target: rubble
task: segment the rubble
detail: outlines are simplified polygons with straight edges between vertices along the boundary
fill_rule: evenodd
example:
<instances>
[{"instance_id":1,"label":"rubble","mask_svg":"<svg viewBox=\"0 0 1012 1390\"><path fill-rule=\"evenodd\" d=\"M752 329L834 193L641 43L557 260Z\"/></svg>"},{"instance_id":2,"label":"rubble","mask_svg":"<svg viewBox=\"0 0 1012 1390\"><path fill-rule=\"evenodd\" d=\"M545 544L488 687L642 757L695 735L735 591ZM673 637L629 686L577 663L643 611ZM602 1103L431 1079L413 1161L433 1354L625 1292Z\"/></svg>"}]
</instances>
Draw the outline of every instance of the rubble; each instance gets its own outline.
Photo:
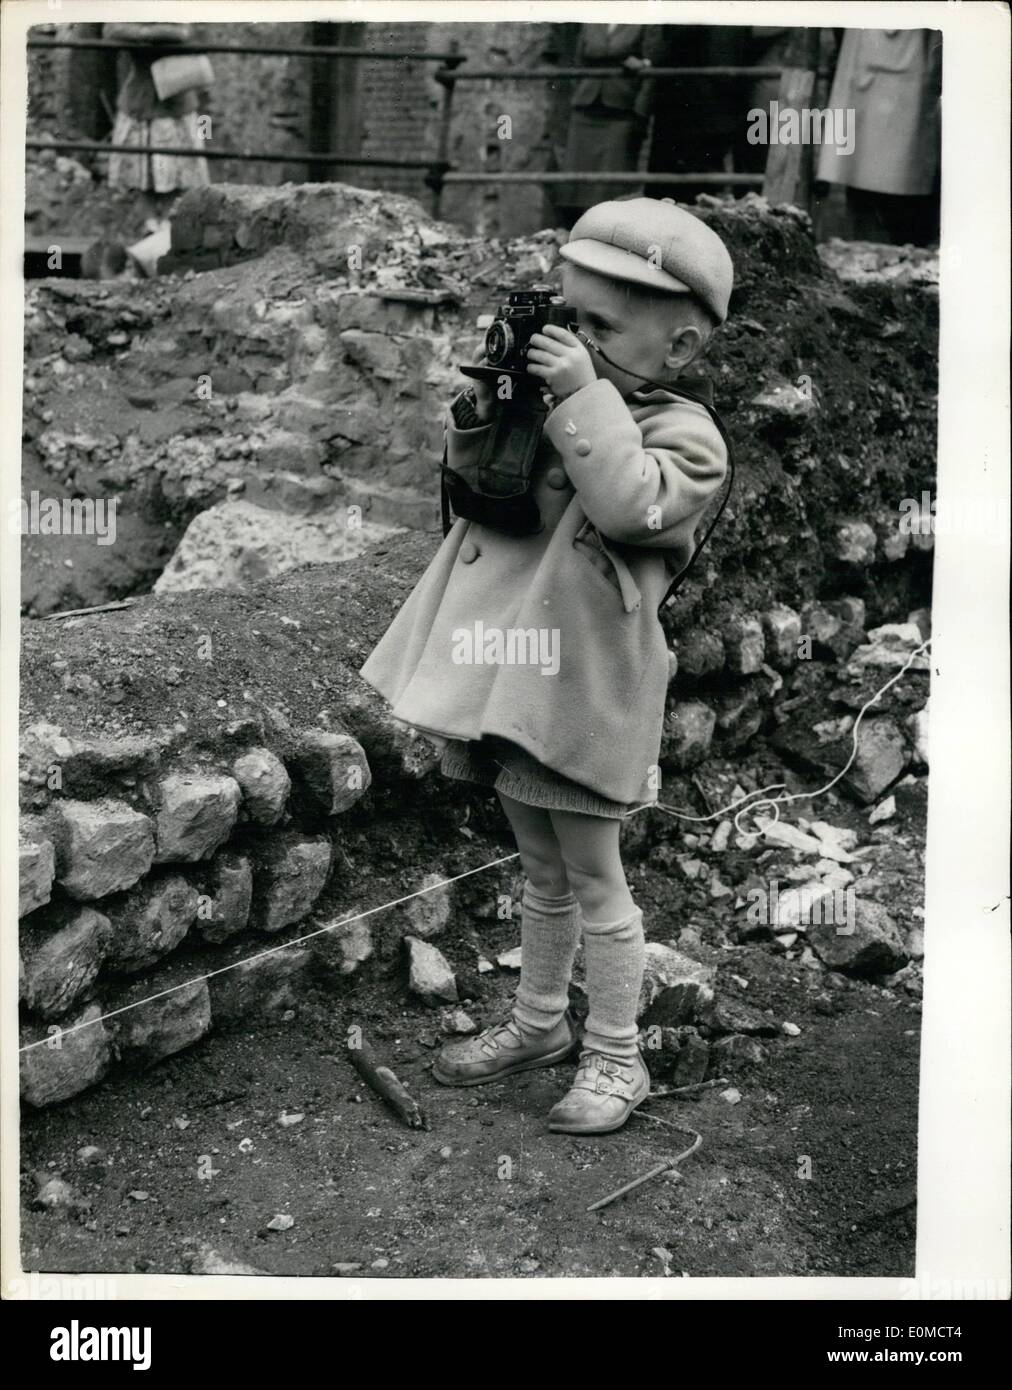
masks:
<instances>
[{"instance_id":1,"label":"rubble","mask_svg":"<svg viewBox=\"0 0 1012 1390\"><path fill-rule=\"evenodd\" d=\"M693 1023L705 1015L714 998L713 984L716 974L713 968L701 965L674 948L655 942L647 942L645 948L645 971L636 1014L643 1027L653 1024L673 1026Z\"/></svg>"},{"instance_id":2,"label":"rubble","mask_svg":"<svg viewBox=\"0 0 1012 1390\"><path fill-rule=\"evenodd\" d=\"M817 955L826 965L853 975L875 977L895 972L906 963L907 956L904 943L895 922L886 909L874 901L858 897L856 919L844 928L832 923L811 925L808 936Z\"/></svg>"},{"instance_id":3,"label":"rubble","mask_svg":"<svg viewBox=\"0 0 1012 1390\"><path fill-rule=\"evenodd\" d=\"M419 894L403 905L403 912L409 923L411 935L428 941L445 931L449 923L453 905L453 888L444 883L444 876L438 873L430 873L423 876L415 891Z\"/></svg>"},{"instance_id":4,"label":"rubble","mask_svg":"<svg viewBox=\"0 0 1012 1390\"><path fill-rule=\"evenodd\" d=\"M404 940L408 954L409 970L409 989L426 1004L435 1007L441 1004L458 1002L458 991L452 968L438 949L429 943L407 935Z\"/></svg>"},{"instance_id":5,"label":"rubble","mask_svg":"<svg viewBox=\"0 0 1012 1390\"><path fill-rule=\"evenodd\" d=\"M320 509L313 515L292 515L243 500L226 500L199 513L189 524L170 562L153 585L156 593L176 593L194 589L219 588L235 592L245 591L252 583L276 576L304 564L344 562L375 541L400 529L368 522L348 527L348 505Z\"/></svg>"},{"instance_id":6,"label":"rubble","mask_svg":"<svg viewBox=\"0 0 1012 1390\"><path fill-rule=\"evenodd\" d=\"M27 287L26 476L51 493L122 496L125 544L71 584L36 575L42 537L27 537L27 600L34 614L129 594L123 611L26 625L23 639L26 1025L38 1030L45 1008L76 1012L89 992L112 999L115 968L137 989L203 951L215 961L206 1001L216 1028L289 1007L312 970L337 987L374 954L389 962L391 939L365 921L339 922L311 944L240 964L270 933L279 945L312 912L353 915L366 904L348 896L384 855L383 819L408 795L434 839L460 845L459 789L432 775L439 754L398 724L356 673L439 545L436 481L444 404L460 385L457 365L479 342L474 320L524 277L558 282L560 232L494 243L431 222L411 200L330 185L260 190L216 186L179 205L169 274L135 285L34 282ZM714 753L782 752L802 790L833 778L850 755L856 713L913 648L903 617L923 641L931 554L897 544L896 497L918 495L934 444L934 301L920 290L853 284L844 298L798 217L749 199L700 207L733 248L741 309L715 338L709 369L734 440L748 445L723 522L662 622L673 669L661 754L665 801L701 815L744 795L744 786L713 792L704 766ZM779 840L751 840L726 819L712 838L645 814L623 828L623 853L677 873L679 890L727 913L729 943L757 859L799 896L844 892L853 850L828 801ZM718 1036L749 1065L770 1018L720 994L699 932L685 926L680 951L652 942L643 1018L667 1029L697 1026L664 1055L680 1085L709 1076ZM857 760L838 788L867 806L901 793L903 772L926 765L925 659L860 722ZM873 875L851 939L816 923L765 923L767 950L799 952L808 938L830 977L899 971L918 944L901 911L895 937L877 916ZM73 886L111 926L110 953L65 996L53 990L31 947L59 921ZM455 973L431 943L457 925L448 888L391 913L393 942L407 924L410 984L434 1007L457 1002ZM206 1002L196 996L128 1045L121 1031L105 1039L127 1063L200 1037ZM68 1095L112 1063L99 1046L62 1077L29 1077L35 1095ZM91 861L65 826L104 816ZM787 361L814 377L812 399L776 371ZM460 986L479 995L492 967L482 958ZM181 541L154 594L137 598ZM429 873L406 892L447 876L442 860ZM873 329L901 321L905 332L877 340ZM497 954L501 969L518 968L515 951Z\"/></svg>"}]
</instances>

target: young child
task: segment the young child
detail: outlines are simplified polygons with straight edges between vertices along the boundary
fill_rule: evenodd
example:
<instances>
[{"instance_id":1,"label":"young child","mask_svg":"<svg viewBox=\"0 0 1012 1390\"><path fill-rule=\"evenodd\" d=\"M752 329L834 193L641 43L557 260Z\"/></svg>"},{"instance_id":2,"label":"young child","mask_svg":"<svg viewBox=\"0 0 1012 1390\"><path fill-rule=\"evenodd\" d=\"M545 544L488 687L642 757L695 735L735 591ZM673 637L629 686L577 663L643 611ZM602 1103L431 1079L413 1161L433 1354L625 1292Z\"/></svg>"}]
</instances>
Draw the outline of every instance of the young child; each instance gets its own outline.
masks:
<instances>
[{"instance_id":1,"label":"young child","mask_svg":"<svg viewBox=\"0 0 1012 1390\"><path fill-rule=\"evenodd\" d=\"M441 773L495 787L515 836L526 879L522 903L520 980L510 1015L471 1039L443 1045L432 1073L444 1085L476 1085L567 1058L577 1041L568 1006L568 984L582 928L589 1009L574 1085L549 1114L550 1130L592 1135L618 1129L649 1092L649 1077L637 1045L637 1008L644 968L643 914L632 898L620 857L619 832L628 810L657 800L658 762L669 670L667 646L656 612L671 580L692 558L697 524L725 474L728 455L706 409L648 383L682 378L704 351L712 329L726 318L734 271L721 239L693 214L671 202L637 198L598 204L577 220L563 249L562 295L575 312L579 334L551 324L531 338L527 371L544 383L549 412L534 463L533 486L543 525L537 534L518 537L459 518L360 673L390 702L394 717L415 727L442 749ZM480 381L453 401L446 433L449 465L459 467L488 439L496 406L492 389ZM529 655L505 642L510 633L527 636Z\"/></svg>"}]
</instances>

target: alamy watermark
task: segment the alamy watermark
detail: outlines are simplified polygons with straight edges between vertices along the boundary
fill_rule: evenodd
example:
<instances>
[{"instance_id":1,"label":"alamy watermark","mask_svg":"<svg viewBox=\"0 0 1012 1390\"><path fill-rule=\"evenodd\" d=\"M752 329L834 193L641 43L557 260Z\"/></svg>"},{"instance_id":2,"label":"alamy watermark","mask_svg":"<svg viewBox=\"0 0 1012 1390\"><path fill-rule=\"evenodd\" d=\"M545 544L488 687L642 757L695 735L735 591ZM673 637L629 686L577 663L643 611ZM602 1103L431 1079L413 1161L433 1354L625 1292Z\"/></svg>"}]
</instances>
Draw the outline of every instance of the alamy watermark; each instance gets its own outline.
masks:
<instances>
[{"instance_id":1,"label":"alamy watermark","mask_svg":"<svg viewBox=\"0 0 1012 1390\"><path fill-rule=\"evenodd\" d=\"M833 925L837 935L854 935L856 919L856 896L853 888L839 889L816 883L787 887L781 893L778 879L769 884L769 891L759 888L749 889L745 896L748 903L745 920L754 925L764 925L787 932L795 928L813 925Z\"/></svg>"},{"instance_id":2,"label":"alamy watermark","mask_svg":"<svg viewBox=\"0 0 1012 1390\"><path fill-rule=\"evenodd\" d=\"M957 495L946 498L936 498L927 489L916 498L909 497L901 500L898 509L899 516L898 527L900 534L925 536L930 535L954 535L987 536L994 539L1007 537L1010 527L1009 500L985 495Z\"/></svg>"},{"instance_id":3,"label":"alamy watermark","mask_svg":"<svg viewBox=\"0 0 1012 1390\"><path fill-rule=\"evenodd\" d=\"M10 534L55 535L95 535L98 546L115 543L118 498L61 498L43 497L34 489L27 498L12 498L9 505L8 528Z\"/></svg>"},{"instance_id":4,"label":"alamy watermark","mask_svg":"<svg viewBox=\"0 0 1012 1390\"><path fill-rule=\"evenodd\" d=\"M23 1298L46 1301L53 1300L79 1301L84 1300L114 1300L119 1297L116 1278L90 1275L44 1274L34 1270L6 1279L6 1295L12 1299Z\"/></svg>"},{"instance_id":5,"label":"alamy watermark","mask_svg":"<svg viewBox=\"0 0 1012 1390\"><path fill-rule=\"evenodd\" d=\"M766 146L789 145L833 145L840 155L851 155L855 147L855 108L834 108L820 109L781 107L779 101L773 99L767 108L752 108L748 113L746 139L749 144Z\"/></svg>"},{"instance_id":6,"label":"alamy watermark","mask_svg":"<svg viewBox=\"0 0 1012 1390\"><path fill-rule=\"evenodd\" d=\"M527 665L540 667L542 675L556 675L560 667L560 629L513 628L504 630L493 626L486 627L482 620L477 620L471 628L455 628L450 636L454 646L451 654L454 664L471 665Z\"/></svg>"}]
</instances>

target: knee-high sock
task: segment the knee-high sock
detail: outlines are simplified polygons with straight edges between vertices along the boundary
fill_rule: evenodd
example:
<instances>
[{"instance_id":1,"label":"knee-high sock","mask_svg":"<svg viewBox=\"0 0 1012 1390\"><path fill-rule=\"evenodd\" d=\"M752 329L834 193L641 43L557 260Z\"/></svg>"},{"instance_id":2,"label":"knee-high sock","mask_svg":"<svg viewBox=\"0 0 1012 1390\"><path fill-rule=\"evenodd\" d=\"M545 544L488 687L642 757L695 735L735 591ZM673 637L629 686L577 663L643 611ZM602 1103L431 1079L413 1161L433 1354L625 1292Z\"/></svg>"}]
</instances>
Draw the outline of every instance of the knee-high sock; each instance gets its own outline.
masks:
<instances>
[{"instance_id":1,"label":"knee-high sock","mask_svg":"<svg viewBox=\"0 0 1012 1390\"><path fill-rule=\"evenodd\" d=\"M526 881L522 901L521 952L521 975L512 1014L521 1031L529 1034L550 1030L560 1020L568 1005L568 990L574 958L580 937L579 907L572 892L553 898L541 894Z\"/></svg>"},{"instance_id":2,"label":"knee-high sock","mask_svg":"<svg viewBox=\"0 0 1012 1390\"><path fill-rule=\"evenodd\" d=\"M612 923L591 923L584 920L585 971L589 1005L583 1044L585 1048L615 1057L632 1058L637 1054L637 1007L644 973L645 957L642 909L636 908L626 917Z\"/></svg>"}]
</instances>

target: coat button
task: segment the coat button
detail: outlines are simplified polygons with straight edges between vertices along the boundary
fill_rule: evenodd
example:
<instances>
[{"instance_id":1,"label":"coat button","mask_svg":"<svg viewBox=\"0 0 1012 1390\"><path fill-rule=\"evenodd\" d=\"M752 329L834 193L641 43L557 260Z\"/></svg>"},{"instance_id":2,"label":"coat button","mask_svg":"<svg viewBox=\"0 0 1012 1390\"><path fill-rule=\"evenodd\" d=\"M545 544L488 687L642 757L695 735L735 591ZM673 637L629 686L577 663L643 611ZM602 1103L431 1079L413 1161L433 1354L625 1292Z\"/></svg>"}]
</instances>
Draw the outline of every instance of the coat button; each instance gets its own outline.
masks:
<instances>
[{"instance_id":1,"label":"coat button","mask_svg":"<svg viewBox=\"0 0 1012 1390\"><path fill-rule=\"evenodd\" d=\"M553 467L546 473L546 481L550 487L557 490L561 490L567 486L568 480L567 476L563 468L559 467Z\"/></svg>"},{"instance_id":2,"label":"coat button","mask_svg":"<svg viewBox=\"0 0 1012 1390\"><path fill-rule=\"evenodd\" d=\"M466 564L472 563L478 556L480 552L478 548L472 541L468 540L463 543L460 549L459 555L462 562Z\"/></svg>"},{"instance_id":3,"label":"coat button","mask_svg":"<svg viewBox=\"0 0 1012 1390\"><path fill-rule=\"evenodd\" d=\"M592 449L590 442L586 439L581 439L576 442L574 447L576 454L580 456L586 456L591 453Z\"/></svg>"}]
</instances>

